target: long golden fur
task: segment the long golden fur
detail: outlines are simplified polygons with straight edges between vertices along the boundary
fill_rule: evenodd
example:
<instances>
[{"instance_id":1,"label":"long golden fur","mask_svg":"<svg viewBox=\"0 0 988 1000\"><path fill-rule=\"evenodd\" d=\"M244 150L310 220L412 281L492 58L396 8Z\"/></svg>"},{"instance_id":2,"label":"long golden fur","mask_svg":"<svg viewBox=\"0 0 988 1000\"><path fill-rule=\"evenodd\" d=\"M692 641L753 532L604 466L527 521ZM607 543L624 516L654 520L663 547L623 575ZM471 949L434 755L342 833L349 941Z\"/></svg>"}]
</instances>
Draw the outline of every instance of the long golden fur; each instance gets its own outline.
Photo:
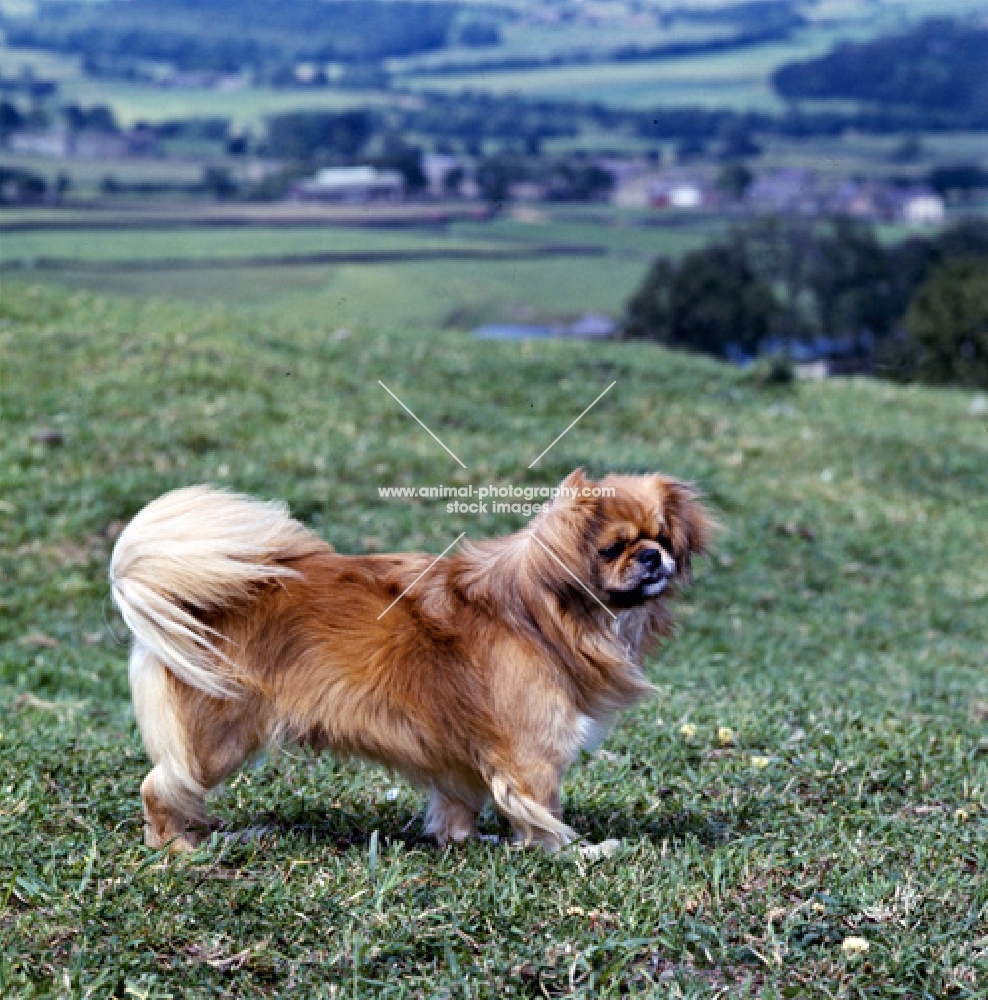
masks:
<instances>
[{"instance_id":1,"label":"long golden fur","mask_svg":"<svg viewBox=\"0 0 988 1000\"><path fill-rule=\"evenodd\" d=\"M130 677L136 715L153 767L142 786L148 844L186 850L199 842L206 827L205 795L267 744L287 739L380 762L431 793L425 826L442 843L472 836L478 812L490 797L521 840L556 849L576 836L562 820L559 789L564 773L581 750L598 741L616 715L652 690L641 669L642 654L671 628L668 599L689 576L690 557L706 548L712 523L691 488L660 475L606 477L595 484L578 469L562 483L566 490L521 531L503 538L467 545L416 580L433 560L426 554L343 556L289 517L286 507L203 486L174 491L151 503L135 517L116 543L110 570L114 599L134 637Z\"/></svg>"}]
</instances>

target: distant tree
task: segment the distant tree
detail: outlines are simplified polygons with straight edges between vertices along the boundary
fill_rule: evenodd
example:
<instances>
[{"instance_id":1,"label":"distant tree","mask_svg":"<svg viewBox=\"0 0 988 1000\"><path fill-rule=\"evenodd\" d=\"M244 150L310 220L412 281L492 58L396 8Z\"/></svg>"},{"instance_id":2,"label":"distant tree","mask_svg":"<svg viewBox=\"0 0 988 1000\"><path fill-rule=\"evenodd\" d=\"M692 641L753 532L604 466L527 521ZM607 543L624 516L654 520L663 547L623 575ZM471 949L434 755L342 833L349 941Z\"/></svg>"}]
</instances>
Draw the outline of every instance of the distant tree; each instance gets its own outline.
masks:
<instances>
[{"instance_id":1,"label":"distant tree","mask_svg":"<svg viewBox=\"0 0 988 1000\"><path fill-rule=\"evenodd\" d=\"M748 261L763 282L772 288L777 298L779 309L773 317L772 334L785 341L799 341L815 337L823 332L822 320L810 279L816 253L819 226L809 218L769 216L757 219L733 230L733 237L744 246Z\"/></svg>"},{"instance_id":2,"label":"distant tree","mask_svg":"<svg viewBox=\"0 0 988 1000\"><path fill-rule=\"evenodd\" d=\"M511 185L526 179L526 172L523 164L516 158L502 154L484 158L477 166L476 178L481 194L485 201L494 206L499 206L508 201Z\"/></svg>"},{"instance_id":3,"label":"distant tree","mask_svg":"<svg viewBox=\"0 0 988 1000\"><path fill-rule=\"evenodd\" d=\"M977 218L971 218L960 221L937 236L933 242L941 260L970 257L988 258L988 220Z\"/></svg>"},{"instance_id":4,"label":"distant tree","mask_svg":"<svg viewBox=\"0 0 988 1000\"><path fill-rule=\"evenodd\" d=\"M638 292L628 305L627 336L653 339L705 353L723 357L733 348L753 355L770 332L772 319L779 308L770 287L759 278L747 258L742 244L734 239L689 253L677 267L662 259L656 261Z\"/></svg>"},{"instance_id":5,"label":"distant tree","mask_svg":"<svg viewBox=\"0 0 988 1000\"><path fill-rule=\"evenodd\" d=\"M872 228L866 224L844 217L838 217L830 222L828 229L817 237L807 282L815 297L821 330L828 336L852 336L859 339L864 335L883 336L890 332L895 319L892 308L893 298L893 284L887 257Z\"/></svg>"},{"instance_id":6,"label":"distant tree","mask_svg":"<svg viewBox=\"0 0 988 1000\"><path fill-rule=\"evenodd\" d=\"M385 140L382 154L374 159L375 165L383 169L395 170L401 174L404 180L406 192L415 193L424 189L428 182L422 166L422 151L419 147L409 144L397 137L388 136Z\"/></svg>"},{"instance_id":7,"label":"distant tree","mask_svg":"<svg viewBox=\"0 0 988 1000\"><path fill-rule=\"evenodd\" d=\"M975 163L966 164L962 163L933 168L928 179L932 187L942 195L948 195L957 194L966 195L976 190L988 188L988 172Z\"/></svg>"},{"instance_id":8,"label":"distant tree","mask_svg":"<svg viewBox=\"0 0 988 1000\"><path fill-rule=\"evenodd\" d=\"M456 166L449 170L445 175L443 179L443 190L446 195L452 197L458 196L465 179L465 172L461 166Z\"/></svg>"},{"instance_id":9,"label":"distant tree","mask_svg":"<svg viewBox=\"0 0 988 1000\"><path fill-rule=\"evenodd\" d=\"M778 93L786 98L818 98L862 100L897 106L903 105L955 114L969 111L982 112L988 102L988 77L984 70L988 57L988 29L977 22L960 19L936 18L928 20L903 34L880 37L868 42L839 45L821 58L784 65L773 74L772 81Z\"/></svg>"},{"instance_id":10,"label":"distant tree","mask_svg":"<svg viewBox=\"0 0 988 1000\"><path fill-rule=\"evenodd\" d=\"M564 159L556 164L550 171L547 181L547 196L549 200L582 202L603 200L613 187L613 176L595 164L575 159Z\"/></svg>"},{"instance_id":11,"label":"distant tree","mask_svg":"<svg viewBox=\"0 0 988 1000\"><path fill-rule=\"evenodd\" d=\"M69 128L73 131L89 130L110 133L116 133L119 129L115 116L111 108L103 105L96 105L87 109L75 104L71 104L63 108L62 113Z\"/></svg>"},{"instance_id":12,"label":"distant tree","mask_svg":"<svg viewBox=\"0 0 988 1000\"><path fill-rule=\"evenodd\" d=\"M6 100L0 100L0 136L5 136L11 132L21 127L24 121L24 117L14 103Z\"/></svg>"},{"instance_id":13,"label":"distant tree","mask_svg":"<svg viewBox=\"0 0 988 1000\"><path fill-rule=\"evenodd\" d=\"M13 204L25 202L35 202L43 199L47 191L47 183L44 177L31 171L0 166L0 204Z\"/></svg>"},{"instance_id":14,"label":"distant tree","mask_svg":"<svg viewBox=\"0 0 988 1000\"><path fill-rule=\"evenodd\" d=\"M687 163L701 158L705 156L707 152L707 147L705 142L700 138L687 137L678 142L676 149L676 158L678 163Z\"/></svg>"},{"instance_id":15,"label":"distant tree","mask_svg":"<svg viewBox=\"0 0 988 1000\"><path fill-rule=\"evenodd\" d=\"M741 200L754 180L753 172L743 162L729 162L722 167L716 180L716 188L732 200Z\"/></svg>"},{"instance_id":16,"label":"distant tree","mask_svg":"<svg viewBox=\"0 0 988 1000\"><path fill-rule=\"evenodd\" d=\"M624 331L626 336L637 339L647 339L670 343L673 339L673 290L677 277L677 270L668 258L660 257L653 262L641 286L629 303Z\"/></svg>"},{"instance_id":17,"label":"distant tree","mask_svg":"<svg viewBox=\"0 0 988 1000\"><path fill-rule=\"evenodd\" d=\"M273 3L268 0L107 0L97 5L57 2L40 4L33 17L12 19L4 25L8 43L80 54L91 68L111 66L114 60L146 60L168 64L182 71L217 73L238 72L248 67L264 75L272 68L304 61L372 64L390 57L443 48L458 12L458 4L410 0L370 2L363 0L296 0Z\"/></svg>"},{"instance_id":18,"label":"distant tree","mask_svg":"<svg viewBox=\"0 0 988 1000\"><path fill-rule=\"evenodd\" d=\"M457 32L457 40L462 45L472 47L487 47L499 45L501 39L500 30L496 22L485 20L469 20L462 24Z\"/></svg>"},{"instance_id":19,"label":"distant tree","mask_svg":"<svg viewBox=\"0 0 988 1000\"><path fill-rule=\"evenodd\" d=\"M378 120L376 115L366 109L342 112L294 112L273 116L268 119L268 145L272 155L291 160L305 161L336 157L352 157L362 152L377 128Z\"/></svg>"},{"instance_id":20,"label":"distant tree","mask_svg":"<svg viewBox=\"0 0 988 1000\"><path fill-rule=\"evenodd\" d=\"M940 265L953 260L969 258L988 258L988 221L972 218L957 223L933 237L912 237L889 248L886 252L892 282L893 300L890 305L893 325L898 328L916 291Z\"/></svg>"},{"instance_id":21,"label":"distant tree","mask_svg":"<svg viewBox=\"0 0 988 1000\"><path fill-rule=\"evenodd\" d=\"M762 151L761 147L754 141L748 129L741 121L729 121L723 130L722 143L719 155L722 160L736 160L759 155Z\"/></svg>"},{"instance_id":22,"label":"distant tree","mask_svg":"<svg viewBox=\"0 0 988 1000\"><path fill-rule=\"evenodd\" d=\"M231 175L229 170L221 166L211 165L204 168L202 182L203 186L209 194L218 199L223 200L231 198L236 195L239 186Z\"/></svg>"},{"instance_id":23,"label":"distant tree","mask_svg":"<svg viewBox=\"0 0 988 1000\"><path fill-rule=\"evenodd\" d=\"M912 374L919 380L933 383L988 388L988 274L983 260L964 259L947 262L936 269L916 293L906 317L907 338L905 347Z\"/></svg>"}]
</instances>

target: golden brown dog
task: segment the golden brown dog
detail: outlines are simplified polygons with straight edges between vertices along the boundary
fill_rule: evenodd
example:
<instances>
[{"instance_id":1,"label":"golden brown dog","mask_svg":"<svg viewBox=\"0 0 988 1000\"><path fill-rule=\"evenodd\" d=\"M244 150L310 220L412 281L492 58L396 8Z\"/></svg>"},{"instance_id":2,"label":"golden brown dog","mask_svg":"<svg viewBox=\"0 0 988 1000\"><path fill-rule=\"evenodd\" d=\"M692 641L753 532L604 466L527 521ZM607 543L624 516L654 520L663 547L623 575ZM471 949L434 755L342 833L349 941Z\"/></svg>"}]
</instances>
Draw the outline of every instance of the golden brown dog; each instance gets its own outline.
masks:
<instances>
[{"instance_id":1,"label":"golden brown dog","mask_svg":"<svg viewBox=\"0 0 988 1000\"><path fill-rule=\"evenodd\" d=\"M380 762L431 793L426 828L442 843L472 836L478 813L490 797L523 841L555 849L575 837L561 819L560 783L580 750L600 741L617 712L632 705L652 689L641 671L641 658L652 640L671 631L668 599L689 576L690 556L704 551L712 524L691 488L660 475L606 477L595 484L578 469L563 484L565 491L515 535L472 544L432 566L429 554L342 556L289 516L285 507L202 486L178 490L155 500L136 516L116 543L110 570L113 596L135 639L129 670L136 715L153 767L142 786L148 844L188 850L201 840L206 824L205 795L263 747L286 738Z\"/></svg>"}]
</instances>

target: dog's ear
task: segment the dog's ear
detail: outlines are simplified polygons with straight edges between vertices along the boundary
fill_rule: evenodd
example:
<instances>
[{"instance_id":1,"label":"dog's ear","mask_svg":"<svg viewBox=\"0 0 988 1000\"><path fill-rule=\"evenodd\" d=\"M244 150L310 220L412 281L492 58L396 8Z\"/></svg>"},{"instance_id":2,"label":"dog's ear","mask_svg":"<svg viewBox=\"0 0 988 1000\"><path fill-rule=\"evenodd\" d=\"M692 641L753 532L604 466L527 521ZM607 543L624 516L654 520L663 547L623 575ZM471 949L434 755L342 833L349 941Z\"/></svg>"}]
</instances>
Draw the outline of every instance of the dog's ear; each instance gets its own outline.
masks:
<instances>
[{"instance_id":1,"label":"dog's ear","mask_svg":"<svg viewBox=\"0 0 988 1000\"><path fill-rule=\"evenodd\" d=\"M566 477L560 485L568 491L569 495L581 495L575 491L580 491L588 485L589 481L584 472L583 467L578 467Z\"/></svg>"},{"instance_id":2,"label":"dog's ear","mask_svg":"<svg viewBox=\"0 0 988 1000\"><path fill-rule=\"evenodd\" d=\"M701 555L708 551L712 536L721 527L701 503L698 491L689 484L665 481L665 510L678 542L674 555L681 575L688 579L691 571L691 558L694 554Z\"/></svg>"}]
</instances>

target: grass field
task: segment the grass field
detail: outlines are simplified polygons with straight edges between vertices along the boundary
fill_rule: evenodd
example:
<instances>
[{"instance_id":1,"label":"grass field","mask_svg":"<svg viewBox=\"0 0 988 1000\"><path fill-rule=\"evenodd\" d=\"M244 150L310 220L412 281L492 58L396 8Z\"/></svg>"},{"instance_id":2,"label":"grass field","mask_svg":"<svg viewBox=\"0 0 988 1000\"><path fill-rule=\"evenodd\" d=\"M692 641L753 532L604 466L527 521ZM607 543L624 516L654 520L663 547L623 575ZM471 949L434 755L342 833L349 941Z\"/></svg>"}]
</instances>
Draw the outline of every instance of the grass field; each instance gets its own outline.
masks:
<instances>
[{"instance_id":1,"label":"grass field","mask_svg":"<svg viewBox=\"0 0 988 1000\"><path fill-rule=\"evenodd\" d=\"M222 228L152 231L112 231L26 232L4 234L2 260L54 257L87 260L191 258L207 263L212 258L314 253L321 251L350 251L448 248L452 250L491 245L487 240L449 237L442 234L401 229L271 228L262 227Z\"/></svg>"},{"instance_id":2,"label":"grass field","mask_svg":"<svg viewBox=\"0 0 988 1000\"><path fill-rule=\"evenodd\" d=\"M417 331L447 327L464 330L481 322L514 319L553 321L595 311L618 316L655 255L678 255L703 243L720 223L685 219L686 224L667 227L642 226L640 214L605 209L539 213L543 221L523 223L508 217L491 222L456 222L440 228L269 227L110 231L91 230L3 232L0 263L28 268L41 257L61 260L59 271L38 272L39 278L71 288L149 298L235 306L247 304L268 316L292 315L364 331ZM399 264L355 263L257 268L245 261L243 267L215 269L215 258L268 257L281 254L445 251L454 254L472 250L519 254L517 261L411 260ZM533 248L559 246L599 247L604 257L527 259ZM168 260L201 261L202 268L178 271L168 267L137 272L112 268L112 262ZM102 261L106 268L96 272L70 266L73 259L84 265ZM22 212L15 221L28 222L35 216ZM133 226L140 227L140 216L130 216Z\"/></svg>"},{"instance_id":3,"label":"grass field","mask_svg":"<svg viewBox=\"0 0 988 1000\"><path fill-rule=\"evenodd\" d=\"M0 167L25 170L45 178L48 184L54 186L61 175L71 179L71 197L77 199L94 199L100 196L102 182L109 179L125 184L150 184L180 186L201 185L206 167L211 166L226 170L231 177L241 182L246 180L249 168L242 160L217 154L195 158L132 158L98 159L27 156L0 151Z\"/></svg>"},{"instance_id":4,"label":"grass field","mask_svg":"<svg viewBox=\"0 0 988 1000\"><path fill-rule=\"evenodd\" d=\"M738 49L630 62L602 62L524 70L487 71L437 75L423 71L400 77L401 85L427 90L454 91L469 90L600 102L620 107L703 106L776 111L784 106L774 93L770 83L771 72L784 62L814 56L826 51L839 35L842 39L855 32L845 26L838 32L828 26L812 26L795 33L791 39Z\"/></svg>"},{"instance_id":5,"label":"grass field","mask_svg":"<svg viewBox=\"0 0 988 1000\"><path fill-rule=\"evenodd\" d=\"M0 306L3 432L0 436L0 992L2 997L329 997L358 996L979 997L988 983L988 801L986 615L988 608L988 423L969 395L853 380L768 389L737 370L641 344L479 343L459 334L363 327L335 334L336 318L63 292L6 281ZM421 837L421 795L378 769L289 750L240 775L213 803L231 831L264 823L267 832L251 842L216 839L194 854L172 860L141 845L138 787L146 766L128 702L122 627L108 603L105 568L114 533L148 500L174 486L206 480L289 501L295 513L344 552L415 548L438 553L462 530L474 538L515 528L518 519L448 516L442 507L379 501L377 486L430 483L554 483L579 463L592 473L659 468L700 483L727 529L681 610L681 632L648 667L660 695L627 717L598 754L575 767L564 789L567 818L592 840L621 839L613 858L545 857L491 842L441 851ZM385 381L470 467L465 473L379 388ZM522 470L611 380L618 384L530 473ZM865 939L866 954L844 949L847 938ZM502 835L506 827L491 815L484 829Z\"/></svg>"}]
</instances>

